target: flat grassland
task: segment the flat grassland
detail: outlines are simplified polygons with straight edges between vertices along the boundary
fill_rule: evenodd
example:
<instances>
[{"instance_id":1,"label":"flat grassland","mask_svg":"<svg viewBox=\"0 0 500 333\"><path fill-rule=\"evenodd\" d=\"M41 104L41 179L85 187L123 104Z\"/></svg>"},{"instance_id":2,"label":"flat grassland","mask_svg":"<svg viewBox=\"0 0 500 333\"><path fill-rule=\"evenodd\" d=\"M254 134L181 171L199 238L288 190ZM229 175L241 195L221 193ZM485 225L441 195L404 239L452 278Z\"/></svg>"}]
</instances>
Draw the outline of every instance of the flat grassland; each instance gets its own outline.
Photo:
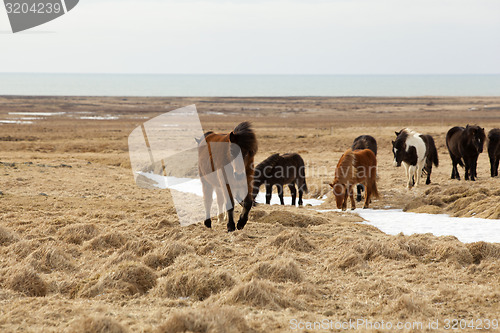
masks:
<instances>
[{"instance_id":1,"label":"flat grassland","mask_svg":"<svg viewBox=\"0 0 500 333\"><path fill-rule=\"evenodd\" d=\"M353 213L315 211L319 207L255 206L245 230L227 234L225 226L214 221L211 231L200 224L180 228L169 191L140 189L134 182L128 155L127 137L136 126L162 113L196 103L204 129L227 133L241 121L251 120L259 141L258 163L273 153L299 152L307 163L309 199L327 195L337 161L357 135L370 134L378 139L379 189L382 198L372 201L372 208L401 208L407 211L500 219L500 178L490 178L487 150L479 157L477 182L450 180L451 166L445 143L446 130L456 125L477 124L488 130L500 127L500 98L123 98L73 97L0 97L0 119L33 123L0 123L0 332L62 332L273 332L304 331L305 323L323 321L323 328L307 332L339 331L343 322L366 320L356 331L390 331L387 325L407 324L401 332L433 331L427 323L437 321L440 332L448 320L466 320L470 332L488 328L488 320L500 319L500 245L482 242L464 244L452 236L436 237L430 234L388 236L372 226L357 223L363 220ZM431 186L423 184L409 191L405 188L404 169L392 167L391 141L404 126L434 136L440 159L439 167L433 169ZM336 208L330 196L319 209Z\"/></svg>"}]
</instances>

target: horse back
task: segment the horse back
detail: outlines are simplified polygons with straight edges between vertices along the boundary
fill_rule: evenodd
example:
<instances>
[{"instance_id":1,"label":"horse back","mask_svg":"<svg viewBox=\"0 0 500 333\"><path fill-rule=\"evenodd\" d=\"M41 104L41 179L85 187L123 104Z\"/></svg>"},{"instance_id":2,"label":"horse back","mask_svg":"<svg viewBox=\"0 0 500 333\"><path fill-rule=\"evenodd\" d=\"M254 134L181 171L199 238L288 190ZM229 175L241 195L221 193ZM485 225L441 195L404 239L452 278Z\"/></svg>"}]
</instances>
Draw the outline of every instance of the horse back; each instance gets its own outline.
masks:
<instances>
[{"instance_id":1,"label":"horse back","mask_svg":"<svg viewBox=\"0 0 500 333\"><path fill-rule=\"evenodd\" d=\"M494 129L490 130L488 134L488 152L490 156L500 156L500 131L499 127Z\"/></svg>"},{"instance_id":2,"label":"horse back","mask_svg":"<svg viewBox=\"0 0 500 333\"><path fill-rule=\"evenodd\" d=\"M359 136L354 140L352 145L351 148L353 151L356 150L370 149L375 155L376 157L377 153L377 143L375 138L369 135L363 135Z\"/></svg>"},{"instance_id":3,"label":"horse back","mask_svg":"<svg viewBox=\"0 0 500 333\"><path fill-rule=\"evenodd\" d=\"M460 156L459 148L460 140L462 134L465 130L465 127L455 126L448 131L446 137L446 145L451 155L452 154L458 156Z\"/></svg>"}]
</instances>

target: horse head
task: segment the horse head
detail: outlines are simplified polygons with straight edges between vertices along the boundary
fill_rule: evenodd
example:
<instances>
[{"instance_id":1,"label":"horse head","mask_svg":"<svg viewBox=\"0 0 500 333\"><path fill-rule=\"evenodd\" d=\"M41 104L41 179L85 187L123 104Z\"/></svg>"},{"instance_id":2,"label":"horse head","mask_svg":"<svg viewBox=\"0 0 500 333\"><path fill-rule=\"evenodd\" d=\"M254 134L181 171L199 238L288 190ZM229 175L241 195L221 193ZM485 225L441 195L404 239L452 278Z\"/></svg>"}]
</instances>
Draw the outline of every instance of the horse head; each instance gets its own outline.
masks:
<instances>
[{"instance_id":1,"label":"horse head","mask_svg":"<svg viewBox=\"0 0 500 333\"><path fill-rule=\"evenodd\" d=\"M483 151L484 143L486 136L483 128L480 127L475 125L473 126L467 125L465 131L469 143L473 145L478 153L482 153Z\"/></svg>"},{"instance_id":2,"label":"horse head","mask_svg":"<svg viewBox=\"0 0 500 333\"><path fill-rule=\"evenodd\" d=\"M401 140L395 140L397 141L392 141L392 146L393 156L394 154L393 166L398 167L400 167L404 157L405 147L406 149L406 143Z\"/></svg>"},{"instance_id":3,"label":"horse head","mask_svg":"<svg viewBox=\"0 0 500 333\"><path fill-rule=\"evenodd\" d=\"M337 178L335 179L334 179L333 183L329 184L330 187L332 187L336 201L337 208L345 210L345 207L343 207L343 204L346 192L346 185L340 183Z\"/></svg>"}]
</instances>

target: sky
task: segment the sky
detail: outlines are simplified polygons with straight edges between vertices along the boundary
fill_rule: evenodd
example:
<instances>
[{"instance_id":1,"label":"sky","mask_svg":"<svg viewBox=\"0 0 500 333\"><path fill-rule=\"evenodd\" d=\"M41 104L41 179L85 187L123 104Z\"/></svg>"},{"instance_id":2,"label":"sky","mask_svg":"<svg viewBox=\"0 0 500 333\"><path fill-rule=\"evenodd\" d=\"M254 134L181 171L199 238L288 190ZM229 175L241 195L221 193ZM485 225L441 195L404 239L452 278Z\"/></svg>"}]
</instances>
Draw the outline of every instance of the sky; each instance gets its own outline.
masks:
<instances>
[{"instance_id":1,"label":"sky","mask_svg":"<svg viewBox=\"0 0 500 333\"><path fill-rule=\"evenodd\" d=\"M5 8L0 5L0 72L90 73L253 74L500 74L500 1L494 0L249 0L234 1L214 0L82 0L74 9L58 19L24 32L12 34Z\"/></svg>"}]
</instances>

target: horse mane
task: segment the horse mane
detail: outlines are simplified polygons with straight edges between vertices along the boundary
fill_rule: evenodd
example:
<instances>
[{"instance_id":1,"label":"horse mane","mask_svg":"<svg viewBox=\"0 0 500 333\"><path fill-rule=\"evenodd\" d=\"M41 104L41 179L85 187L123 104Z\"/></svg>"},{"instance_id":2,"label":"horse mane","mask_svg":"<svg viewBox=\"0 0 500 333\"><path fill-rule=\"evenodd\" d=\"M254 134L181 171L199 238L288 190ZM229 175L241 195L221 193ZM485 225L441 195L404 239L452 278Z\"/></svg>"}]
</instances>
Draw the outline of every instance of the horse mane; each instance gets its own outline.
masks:
<instances>
[{"instance_id":1,"label":"horse mane","mask_svg":"<svg viewBox=\"0 0 500 333\"><path fill-rule=\"evenodd\" d=\"M352 179L354 171L354 167L356 160L355 154L353 153L352 149L349 148L342 156L339 161L336 168L335 177L340 183L344 184Z\"/></svg>"},{"instance_id":2,"label":"horse mane","mask_svg":"<svg viewBox=\"0 0 500 333\"><path fill-rule=\"evenodd\" d=\"M233 131L233 134L237 136L238 140L238 144L242 150L247 150L252 157L258 152L258 146L256 136L253 130L250 122L246 121L236 126Z\"/></svg>"}]
</instances>

